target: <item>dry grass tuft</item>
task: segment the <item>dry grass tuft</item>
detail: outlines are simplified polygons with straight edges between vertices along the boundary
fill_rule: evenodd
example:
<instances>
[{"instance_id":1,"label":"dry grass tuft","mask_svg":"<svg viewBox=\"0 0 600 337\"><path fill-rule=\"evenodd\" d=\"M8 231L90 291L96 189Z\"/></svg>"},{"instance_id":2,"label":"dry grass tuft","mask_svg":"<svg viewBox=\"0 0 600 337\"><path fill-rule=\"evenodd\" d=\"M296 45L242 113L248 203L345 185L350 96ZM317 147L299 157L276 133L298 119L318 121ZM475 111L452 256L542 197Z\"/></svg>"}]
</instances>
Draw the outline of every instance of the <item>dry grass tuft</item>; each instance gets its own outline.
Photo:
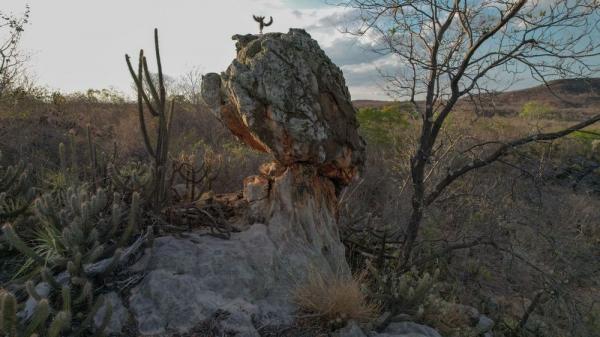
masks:
<instances>
[{"instance_id":1,"label":"dry grass tuft","mask_svg":"<svg viewBox=\"0 0 600 337\"><path fill-rule=\"evenodd\" d=\"M361 288L361 284L364 278L362 275L351 278L343 278L325 279L322 274L317 271L312 271L305 283L297 288L294 292L294 300L302 314L300 318L331 327L343 326L346 322L353 320L360 323L366 323L376 318L379 308L376 304L370 303Z\"/></svg>"}]
</instances>

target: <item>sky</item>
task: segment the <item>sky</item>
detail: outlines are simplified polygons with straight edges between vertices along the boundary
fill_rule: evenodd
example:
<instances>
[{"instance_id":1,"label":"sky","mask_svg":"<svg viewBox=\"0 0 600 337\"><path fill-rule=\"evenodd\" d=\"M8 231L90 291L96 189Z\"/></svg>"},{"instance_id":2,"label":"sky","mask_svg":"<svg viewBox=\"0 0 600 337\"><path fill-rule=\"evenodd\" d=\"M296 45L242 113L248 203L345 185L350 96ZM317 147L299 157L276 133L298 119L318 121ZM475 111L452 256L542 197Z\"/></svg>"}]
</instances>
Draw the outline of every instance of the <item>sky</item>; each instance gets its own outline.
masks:
<instances>
[{"instance_id":1,"label":"sky","mask_svg":"<svg viewBox=\"0 0 600 337\"><path fill-rule=\"evenodd\" d=\"M252 19L252 14L274 17L273 26L265 28L265 32L287 32L289 28L304 28L314 37L334 62L342 68L353 99L390 99L385 93L377 69L394 65L392 59L375 54L368 50L369 44L340 32L350 13L347 9L326 4L324 0L148 0L2 0L0 10L17 14L23 11L27 2L31 7L30 23L23 34L22 46L30 56L29 68L39 83L51 89L69 92L112 87L131 95L131 83L124 59L124 54L137 55L140 48L150 51L153 47L153 27L159 29L163 71L168 75L176 78L195 68L205 73L224 71L235 56L235 47L231 37L236 34L257 33L258 27Z\"/></svg>"}]
</instances>

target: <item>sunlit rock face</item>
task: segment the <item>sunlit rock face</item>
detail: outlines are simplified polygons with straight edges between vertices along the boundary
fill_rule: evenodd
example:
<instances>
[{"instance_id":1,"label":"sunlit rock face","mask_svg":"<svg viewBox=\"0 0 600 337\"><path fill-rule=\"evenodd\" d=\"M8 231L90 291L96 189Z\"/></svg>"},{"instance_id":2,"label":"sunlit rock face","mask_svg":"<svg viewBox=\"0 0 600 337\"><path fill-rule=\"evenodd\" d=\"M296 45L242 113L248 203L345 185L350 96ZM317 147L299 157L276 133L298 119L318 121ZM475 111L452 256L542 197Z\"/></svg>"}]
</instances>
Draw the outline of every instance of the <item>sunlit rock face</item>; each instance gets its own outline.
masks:
<instances>
[{"instance_id":1,"label":"sunlit rock face","mask_svg":"<svg viewBox=\"0 0 600 337\"><path fill-rule=\"evenodd\" d=\"M293 300L293 291L304 283L311 273L319 273L326 280L351 277L337 223L338 190L352 181L361 170L365 155L365 144L358 134L355 113L342 73L305 31L292 29L286 34L278 33L237 36L237 56L223 74L207 74L203 79L202 96L215 115L238 137L254 149L272 153L276 161L262 165L257 175L243 179L243 191L199 201L196 206L203 208L225 202L218 209L236 208L237 229L226 240L207 236L200 229L181 237L171 236L157 238L147 254L144 279L130 291L129 308L135 319L138 332L143 335L165 335L190 331L207 324L214 327L213 335L260 337L263 327L293 324L296 309ZM225 219L235 228L232 219Z\"/></svg>"},{"instance_id":2,"label":"sunlit rock face","mask_svg":"<svg viewBox=\"0 0 600 337\"><path fill-rule=\"evenodd\" d=\"M317 167L320 174L333 180L336 185L347 185L358 173L364 162L365 154L365 143L359 135L354 108L341 71L325 54L318 44L304 30L292 29L287 33L272 33L261 35L237 35L232 38L236 41L237 56L225 72L220 75L213 73L205 75L201 94L214 113L233 133L250 146L258 150L271 153L284 166L290 166L296 163L308 164Z\"/></svg>"}]
</instances>

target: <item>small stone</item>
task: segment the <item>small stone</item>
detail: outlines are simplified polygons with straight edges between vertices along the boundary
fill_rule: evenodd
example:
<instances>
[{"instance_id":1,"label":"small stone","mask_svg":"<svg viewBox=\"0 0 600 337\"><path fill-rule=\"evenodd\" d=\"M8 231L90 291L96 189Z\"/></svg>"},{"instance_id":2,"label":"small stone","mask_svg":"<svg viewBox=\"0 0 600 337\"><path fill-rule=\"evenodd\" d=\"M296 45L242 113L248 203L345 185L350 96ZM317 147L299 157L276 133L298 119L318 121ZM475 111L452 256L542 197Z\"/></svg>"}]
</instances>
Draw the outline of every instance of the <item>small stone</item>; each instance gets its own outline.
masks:
<instances>
[{"instance_id":1,"label":"small stone","mask_svg":"<svg viewBox=\"0 0 600 337\"><path fill-rule=\"evenodd\" d=\"M401 322L399 323L392 323L384 330L382 334L376 335L374 336L381 337L441 337L441 335L434 329L428 326L423 325L412 322Z\"/></svg>"},{"instance_id":2,"label":"small stone","mask_svg":"<svg viewBox=\"0 0 600 337\"><path fill-rule=\"evenodd\" d=\"M489 331L493 328L494 324L494 321L488 317L484 315L480 315L479 318L476 328L479 333L481 334Z\"/></svg>"},{"instance_id":3,"label":"small stone","mask_svg":"<svg viewBox=\"0 0 600 337\"><path fill-rule=\"evenodd\" d=\"M366 335L357 323L358 322L351 320L353 321L348 322L346 326L343 328L337 331L334 336L337 337L367 337Z\"/></svg>"}]
</instances>

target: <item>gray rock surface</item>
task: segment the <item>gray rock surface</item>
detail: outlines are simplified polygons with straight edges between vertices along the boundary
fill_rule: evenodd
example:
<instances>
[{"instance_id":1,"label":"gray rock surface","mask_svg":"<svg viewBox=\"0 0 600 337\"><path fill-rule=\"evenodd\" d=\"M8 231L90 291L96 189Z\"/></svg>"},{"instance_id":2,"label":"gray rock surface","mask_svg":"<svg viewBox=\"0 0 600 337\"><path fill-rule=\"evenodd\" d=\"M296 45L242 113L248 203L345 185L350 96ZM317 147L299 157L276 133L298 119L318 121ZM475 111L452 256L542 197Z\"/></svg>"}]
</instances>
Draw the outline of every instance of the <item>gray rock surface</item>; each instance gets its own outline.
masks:
<instances>
[{"instance_id":1,"label":"gray rock surface","mask_svg":"<svg viewBox=\"0 0 600 337\"><path fill-rule=\"evenodd\" d=\"M442 337L436 330L430 327L412 322L405 322L393 323L387 326L385 330L381 333L373 332L366 334L356 322L350 321L345 327L333 333L335 337L412 337Z\"/></svg>"},{"instance_id":2,"label":"gray rock surface","mask_svg":"<svg viewBox=\"0 0 600 337\"><path fill-rule=\"evenodd\" d=\"M144 280L133 289L129 301L129 307L135 318L139 332L144 335L165 334L172 332L185 332L220 311L229 313L228 318L220 324L240 336L253 336L257 333L254 324L271 325L290 323L294 310L291 299L291 292L299 286L311 271L316 270L328 277L349 277L350 273L344 255L344 247L340 241L331 201L336 199L333 184L326 178L319 176L314 169L301 166L287 168L281 176L270 178L271 187L268 197L259 202L263 202L265 224L255 224L243 232L233 233L230 241L193 233L181 238L163 237L155 239Z\"/></svg>"},{"instance_id":3,"label":"gray rock surface","mask_svg":"<svg viewBox=\"0 0 600 337\"><path fill-rule=\"evenodd\" d=\"M104 302L96 314L93 319L95 328L102 326L109 305L111 309L111 315L108 324L103 332L107 335L120 335L124 326L127 324L130 318L130 313L124 305L119 295L113 291L104 295Z\"/></svg>"},{"instance_id":4,"label":"gray rock surface","mask_svg":"<svg viewBox=\"0 0 600 337\"><path fill-rule=\"evenodd\" d=\"M390 324L382 333L373 335L372 337L441 337L441 335L434 329L430 327L412 322L399 322Z\"/></svg>"},{"instance_id":5,"label":"gray rock surface","mask_svg":"<svg viewBox=\"0 0 600 337\"><path fill-rule=\"evenodd\" d=\"M277 162L261 166L260 174L244 179L243 193L237 203L247 208L246 224L241 232L232 233L228 240L203 235L198 232L179 237L170 236L156 239L141 268L147 273L143 280L132 289L128 301L140 335L165 335L199 329L218 316L217 332L211 330L211 334L232 336L259 337L258 327L291 324L295 309L292 299L293 291L302 284L311 273L318 272L324 279L351 278L337 226L337 193L340 187L349 183L363 167L366 146L358 134L355 112L341 70L331 62L315 41L305 31L293 29L286 34L278 33L236 36L237 56L224 74L206 74L202 84L202 97L218 118L237 136L251 147L273 154Z\"/></svg>"},{"instance_id":6,"label":"gray rock surface","mask_svg":"<svg viewBox=\"0 0 600 337\"><path fill-rule=\"evenodd\" d=\"M305 30L292 29L287 33L270 33L262 35L235 35L237 56L225 72L220 75L214 73L208 74L203 78L202 97L218 118L237 136L253 148L270 153L285 167L296 163L306 163L317 166L322 174L343 185L348 184L362 167L365 157L365 143L358 134L354 108L341 71L325 54L318 44Z\"/></svg>"},{"instance_id":7,"label":"gray rock surface","mask_svg":"<svg viewBox=\"0 0 600 337\"><path fill-rule=\"evenodd\" d=\"M347 325L347 326L341 329L336 332L335 337L367 337L367 336L355 321L350 321Z\"/></svg>"}]
</instances>

